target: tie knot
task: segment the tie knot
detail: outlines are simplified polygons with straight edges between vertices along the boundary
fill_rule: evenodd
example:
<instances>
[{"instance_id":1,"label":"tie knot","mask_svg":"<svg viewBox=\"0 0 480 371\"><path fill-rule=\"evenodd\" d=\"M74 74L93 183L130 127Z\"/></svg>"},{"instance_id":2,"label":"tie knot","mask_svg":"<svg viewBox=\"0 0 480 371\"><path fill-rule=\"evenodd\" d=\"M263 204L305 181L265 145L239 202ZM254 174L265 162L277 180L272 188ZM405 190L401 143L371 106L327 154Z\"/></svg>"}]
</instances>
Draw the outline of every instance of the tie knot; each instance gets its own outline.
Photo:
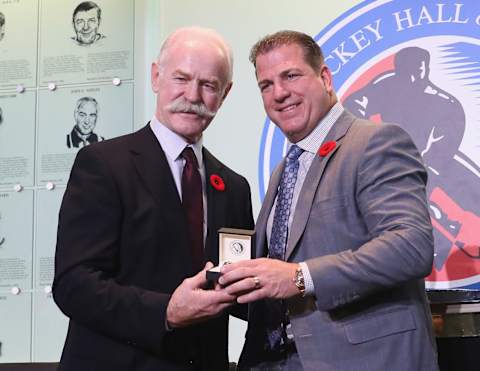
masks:
<instances>
[{"instance_id":1,"label":"tie knot","mask_svg":"<svg viewBox=\"0 0 480 371\"><path fill-rule=\"evenodd\" d=\"M302 153L303 151L303 149L302 149L296 145L291 145L291 147L290 147L286 157L289 162L294 161L296 161Z\"/></svg>"},{"instance_id":2,"label":"tie knot","mask_svg":"<svg viewBox=\"0 0 480 371\"><path fill-rule=\"evenodd\" d=\"M196 168L198 168L198 162L196 157L191 147L184 147L186 148L182 151L181 156L185 159L186 163L192 165Z\"/></svg>"}]
</instances>

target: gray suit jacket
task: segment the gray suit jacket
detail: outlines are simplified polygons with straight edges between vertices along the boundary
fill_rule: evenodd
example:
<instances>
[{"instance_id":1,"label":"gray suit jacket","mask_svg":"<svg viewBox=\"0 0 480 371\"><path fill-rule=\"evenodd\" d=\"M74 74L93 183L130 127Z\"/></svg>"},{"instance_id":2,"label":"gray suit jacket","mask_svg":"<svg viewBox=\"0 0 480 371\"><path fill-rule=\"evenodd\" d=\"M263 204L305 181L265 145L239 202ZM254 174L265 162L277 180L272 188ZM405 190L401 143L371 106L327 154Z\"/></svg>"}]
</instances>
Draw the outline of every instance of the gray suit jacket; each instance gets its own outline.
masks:
<instances>
[{"instance_id":1,"label":"gray suit jacket","mask_svg":"<svg viewBox=\"0 0 480 371\"><path fill-rule=\"evenodd\" d=\"M315 286L315 296L291 299L287 303L298 352L305 370L328 371L429 371L438 369L429 308L427 304L422 277L430 273L433 256L433 239L425 192L426 174L421 158L410 137L398 126L387 124L378 125L355 117L345 111L337 121L327 136L326 141L336 140L336 148L325 157L316 156L306 177L296 208L287 244L286 260L292 262L306 261ZM261 301L251 305L249 327L241 362L247 364L260 357L263 339L262 326L266 318ZM257 256L266 256L266 223L273 204L284 165L283 160L272 175L267 193L257 221Z\"/></svg>"}]
</instances>

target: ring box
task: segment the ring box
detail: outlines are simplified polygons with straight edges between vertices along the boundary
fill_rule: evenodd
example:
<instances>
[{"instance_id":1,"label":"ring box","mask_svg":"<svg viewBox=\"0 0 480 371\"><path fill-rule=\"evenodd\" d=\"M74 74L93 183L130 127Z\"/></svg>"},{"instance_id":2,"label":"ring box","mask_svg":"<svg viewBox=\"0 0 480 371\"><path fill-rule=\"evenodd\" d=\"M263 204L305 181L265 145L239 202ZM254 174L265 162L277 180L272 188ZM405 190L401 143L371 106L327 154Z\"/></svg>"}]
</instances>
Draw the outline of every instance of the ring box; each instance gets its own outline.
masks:
<instances>
[{"instance_id":1,"label":"ring box","mask_svg":"<svg viewBox=\"0 0 480 371\"><path fill-rule=\"evenodd\" d=\"M206 272L206 279L212 281L217 281L221 274L220 271L223 265L232 263L244 260L248 260L252 258L255 251L255 231L253 230L226 228L222 228L218 230L219 238L219 264Z\"/></svg>"}]
</instances>

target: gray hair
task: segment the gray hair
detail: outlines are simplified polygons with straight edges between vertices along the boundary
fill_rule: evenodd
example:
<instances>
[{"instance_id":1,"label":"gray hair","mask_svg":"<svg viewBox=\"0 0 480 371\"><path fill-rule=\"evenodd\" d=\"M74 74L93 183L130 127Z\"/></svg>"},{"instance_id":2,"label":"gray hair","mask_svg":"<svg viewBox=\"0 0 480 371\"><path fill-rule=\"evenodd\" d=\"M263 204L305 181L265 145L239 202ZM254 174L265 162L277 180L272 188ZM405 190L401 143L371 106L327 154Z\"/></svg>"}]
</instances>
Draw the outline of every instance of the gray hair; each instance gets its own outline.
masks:
<instances>
[{"instance_id":1,"label":"gray hair","mask_svg":"<svg viewBox=\"0 0 480 371\"><path fill-rule=\"evenodd\" d=\"M169 35L163 43L161 47L160 51L155 62L159 65L161 65L169 48L176 38L183 34L191 34L193 39L198 35L210 38L214 42L216 42L223 52L226 58L228 64L228 68L227 83L232 82L233 72L233 52L230 46L226 41L217 31L213 29L195 26L186 27L180 28L175 31Z\"/></svg>"},{"instance_id":2,"label":"gray hair","mask_svg":"<svg viewBox=\"0 0 480 371\"><path fill-rule=\"evenodd\" d=\"M93 103L97 109L98 111L98 103L96 99L92 97L86 96L87 97L83 97L77 100L75 108L75 112L77 112L84 104L89 103Z\"/></svg>"}]
</instances>

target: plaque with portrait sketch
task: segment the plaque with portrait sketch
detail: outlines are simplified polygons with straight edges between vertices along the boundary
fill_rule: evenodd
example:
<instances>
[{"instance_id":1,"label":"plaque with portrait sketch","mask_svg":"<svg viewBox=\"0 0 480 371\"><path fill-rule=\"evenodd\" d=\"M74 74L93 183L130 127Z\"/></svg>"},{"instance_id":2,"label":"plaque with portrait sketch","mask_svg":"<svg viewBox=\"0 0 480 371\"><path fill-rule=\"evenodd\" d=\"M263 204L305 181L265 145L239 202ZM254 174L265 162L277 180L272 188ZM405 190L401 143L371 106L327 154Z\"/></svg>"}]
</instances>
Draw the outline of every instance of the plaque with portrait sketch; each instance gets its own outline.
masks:
<instances>
[{"instance_id":1,"label":"plaque with portrait sketch","mask_svg":"<svg viewBox=\"0 0 480 371\"><path fill-rule=\"evenodd\" d=\"M35 91L29 90L21 94L13 93L0 93L0 188L10 187L15 184L20 184L23 186L31 186L34 182L34 157L35 135Z\"/></svg>"},{"instance_id":2,"label":"plaque with portrait sketch","mask_svg":"<svg viewBox=\"0 0 480 371\"><path fill-rule=\"evenodd\" d=\"M108 139L132 132L133 128L133 83L123 83L118 86L111 85L77 86L61 87L53 91L40 89L39 96L38 124L37 137L37 184L41 185L50 182L57 184L66 184L77 152L84 147Z\"/></svg>"},{"instance_id":3,"label":"plaque with portrait sketch","mask_svg":"<svg viewBox=\"0 0 480 371\"><path fill-rule=\"evenodd\" d=\"M39 61L39 83L41 87L51 83L56 83L57 85L104 81L118 78L122 80L133 79L134 0L97 0L93 1L69 0L50 0L41 2L41 11Z\"/></svg>"},{"instance_id":4,"label":"plaque with portrait sketch","mask_svg":"<svg viewBox=\"0 0 480 371\"><path fill-rule=\"evenodd\" d=\"M26 87L34 87L36 83L37 36L38 12L38 0L0 0L0 89L13 88L20 84Z\"/></svg>"},{"instance_id":5,"label":"plaque with portrait sketch","mask_svg":"<svg viewBox=\"0 0 480 371\"><path fill-rule=\"evenodd\" d=\"M32 281L32 253L33 231L33 190L24 190L20 192L10 191L0 191L0 288L5 289L9 289L12 287L18 287L21 289L31 289Z\"/></svg>"},{"instance_id":6,"label":"plaque with portrait sketch","mask_svg":"<svg viewBox=\"0 0 480 371\"><path fill-rule=\"evenodd\" d=\"M18 192L10 191L6 192L0 191L0 330L0 363L7 362L23 362L30 359L31 319L32 261L33 226L33 191L29 190Z\"/></svg>"},{"instance_id":7,"label":"plaque with portrait sketch","mask_svg":"<svg viewBox=\"0 0 480 371\"><path fill-rule=\"evenodd\" d=\"M33 362L57 362L60 358L68 326L68 320L54 303L51 290L54 276L54 260L59 209L65 188L57 187L51 190L39 190L36 195L36 214L35 218L36 232L36 239L34 245L34 273L33 319ZM50 341L45 341L46 337Z\"/></svg>"}]
</instances>

